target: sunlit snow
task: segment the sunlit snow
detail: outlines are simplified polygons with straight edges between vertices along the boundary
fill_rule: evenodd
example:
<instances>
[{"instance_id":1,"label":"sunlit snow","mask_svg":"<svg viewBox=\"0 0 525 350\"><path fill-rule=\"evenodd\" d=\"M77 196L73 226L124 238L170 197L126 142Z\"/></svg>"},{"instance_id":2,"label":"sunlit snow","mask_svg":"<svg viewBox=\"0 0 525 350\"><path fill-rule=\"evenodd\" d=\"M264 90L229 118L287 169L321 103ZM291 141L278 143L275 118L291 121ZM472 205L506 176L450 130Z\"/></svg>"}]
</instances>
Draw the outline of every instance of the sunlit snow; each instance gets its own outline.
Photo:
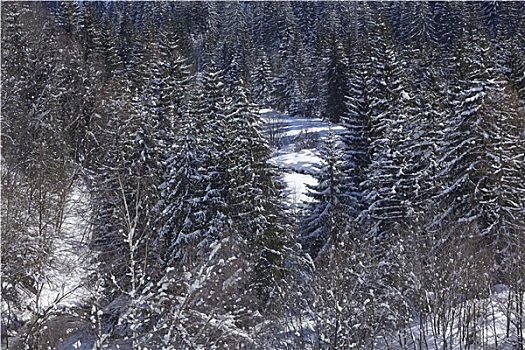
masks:
<instances>
[{"instance_id":1,"label":"sunlit snow","mask_svg":"<svg viewBox=\"0 0 525 350\"><path fill-rule=\"evenodd\" d=\"M313 200L307 195L308 191L307 185L313 186L317 184L317 180L312 175L318 172L323 162L319 155L319 147L329 130L338 135L344 133L345 129L340 125L332 124L319 118L309 118L302 116L291 116L279 113L270 109L261 109L259 113L265 125L267 132L271 131L279 141L275 151L269 162L282 170L281 180L285 187L284 191L285 199L284 203L290 210Z\"/></svg>"}]
</instances>

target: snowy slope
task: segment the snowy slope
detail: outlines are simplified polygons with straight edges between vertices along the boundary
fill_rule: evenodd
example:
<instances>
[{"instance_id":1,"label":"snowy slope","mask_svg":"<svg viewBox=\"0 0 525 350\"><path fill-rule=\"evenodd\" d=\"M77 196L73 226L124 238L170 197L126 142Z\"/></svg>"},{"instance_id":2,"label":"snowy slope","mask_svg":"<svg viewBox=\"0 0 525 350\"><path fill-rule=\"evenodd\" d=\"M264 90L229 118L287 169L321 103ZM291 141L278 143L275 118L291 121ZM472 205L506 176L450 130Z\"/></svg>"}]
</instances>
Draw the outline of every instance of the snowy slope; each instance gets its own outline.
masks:
<instances>
[{"instance_id":1,"label":"snowy slope","mask_svg":"<svg viewBox=\"0 0 525 350\"><path fill-rule=\"evenodd\" d=\"M67 201L65 208L61 234L55 243L53 268L48 273L48 282L43 287L40 304L44 309L56 304L57 307L64 307L75 306L88 296L89 292L85 285L84 280L88 273L88 256L89 252L88 248L90 227L88 195L78 188L73 188L72 192Z\"/></svg>"},{"instance_id":2,"label":"snowy slope","mask_svg":"<svg viewBox=\"0 0 525 350\"><path fill-rule=\"evenodd\" d=\"M61 224L57 229L53 238L51 262L44 276L38 279L38 287L34 294L25 293L25 298L21 303L26 306L24 311L16 316L17 322L23 327L17 327L16 331L6 330L7 337L2 338L1 348L9 343L9 348L16 348L23 340L28 326L37 321L45 325L42 329L48 329L52 337L57 334L68 335L78 330L79 325L84 326L79 317L68 316L68 310L76 308L90 298L93 292L85 281L90 269L89 251L90 227L89 195L74 185L64 204L64 210ZM78 349L74 346L67 349ZM56 349L66 349L61 346ZM79 336L85 336L82 332Z\"/></svg>"}]
</instances>

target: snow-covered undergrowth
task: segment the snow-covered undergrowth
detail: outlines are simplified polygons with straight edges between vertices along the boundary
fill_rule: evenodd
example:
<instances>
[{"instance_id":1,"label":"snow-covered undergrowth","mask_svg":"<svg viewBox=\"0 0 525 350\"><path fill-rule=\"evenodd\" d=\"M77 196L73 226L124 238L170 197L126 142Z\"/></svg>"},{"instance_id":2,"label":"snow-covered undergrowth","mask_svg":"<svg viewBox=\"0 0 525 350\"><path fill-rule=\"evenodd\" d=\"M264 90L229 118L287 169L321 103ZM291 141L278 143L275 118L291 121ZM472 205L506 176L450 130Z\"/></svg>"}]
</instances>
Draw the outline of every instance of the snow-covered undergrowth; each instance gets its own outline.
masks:
<instances>
[{"instance_id":1,"label":"snow-covered undergrowth","mask_svg":"<svg viewBox=\"0 0 525 350\"><path fill-rule=\"evenodd\" d=\"M432 308L423 312L414 312L411 322L401 328L390 328L388 332L381 331L372 339L367 340L365 348L370 347L381 350L399 350L403 349L422 350L464 350L468 349L495 350L522 349L523 337L522 331L525 320L524 304L525 294L509 290L506 286L498 285L483 297L467 299L454 303L450 300L443 303L428 301ZM315 176L323 165L319 150L322 142L329 130L340 136L346 131L341 125L331 125L322 119L286 115L264 108L260 113L266 132L275 151L268 162L282 170L280 179L284 186L284 205L291 212L303 208L313 200L308 195L308 188L317 184ZM313 349L324 348L323 344L330 344L331 339L324 339L321 326L331 325L328 333L334 332L337 321L327 319L319 320L319 316L312 312L298 312L281 320L280 333L276 335L279 348L292 349L296 348ZM355 343L354 349L362 349L364 345ZM345 335L354 338L349 333Z\"/></svg>"},{"instance_id":2,"label":"snow-covered undergrowth","mask_svg":"<svg viewBox=\"0 0 525 350\"><path fill-rule=\"evenodd\" d=\"M56 307L72 307L77 306L80 301L88 297L90 292L85 283L85 279L89 262L88 257L89 251L88 247L90 236L90 224L88 195L79 188L73 188L65 206L63 222L61 226L61 232L54 244L53 257L53 269L49 271L47 278L47 283L43 285L40 304L43 308Z\"/></svg>"},{"instance_id":3,"label":"snow-covered undergrowth","mask_svg":"<svg viewBox=\"0 0 525 350\"><path fill-rule=\"evenodd\" d=\"M49 238L47 249L49 256L43 273L36 269L31 276L34 281L33 288L19 289L20 299L15 303L9 299L2 299L2 320L5 333L2 339L2 348L28 348L28 337L36 328L45 330L45 334L39 334L42 339L54 339L56 334L67 335L77 330L78 319L72 316L71 311L84 304L92 294L90 287L85 283L89 268L90 213L89 196L78 186L73 185L60 203L60 209L54 220L52 234ZM29 227L29 233L38 228ZM10 287L3 284L4 289Z\"/></svg>"},{"instance_id":4,"label":"snow-covered undergrowth","mask_svg":"<svg viewBox=\"0 0 525 350\"><path fill-rule=\"evenodd\" d=\"M523 349L523 335L521 331L525 315L523 311L525 306L523 293L520 297L503 286L497 286L491 295L480 299L471 299L454 306L450 305L414 318L412 322L402 329L395 331L382 332L364 346L355 343L349 347L355 349L398 350L512 350ZM302 349L315 349L324 348L321 344L330 344L333 339L323 339L319 327L319 320L307 313L293 316L283 321L283 332L278 335L282 340L282 349L297 348L300 343ZM337 327L336 323L329 320L323 320L325 324L330 324L333 331ZM339 334L340 338L352 337L352 334ZM522 304L516 303L519 298Z\"/></svg>"},{"instance_id":5,"label":"snow-covered undergrowth","mask_svg":"<svg viewBox=\"0 0 525 350\"><path fill-rule=\"evenodd\" d=\"M506 286L497 285L490 295L485 298L466 300L459 304L454 306L449 305L425 315L421 315L405 328L395 333L378 338L377 346L381 349L428 349L461 350L467 349L498 350L522 349L523 343L523 335L521 331L525 315L523 311L525 306L523 293L519 294L508 290Z\"/></svg>"}]
</instances>

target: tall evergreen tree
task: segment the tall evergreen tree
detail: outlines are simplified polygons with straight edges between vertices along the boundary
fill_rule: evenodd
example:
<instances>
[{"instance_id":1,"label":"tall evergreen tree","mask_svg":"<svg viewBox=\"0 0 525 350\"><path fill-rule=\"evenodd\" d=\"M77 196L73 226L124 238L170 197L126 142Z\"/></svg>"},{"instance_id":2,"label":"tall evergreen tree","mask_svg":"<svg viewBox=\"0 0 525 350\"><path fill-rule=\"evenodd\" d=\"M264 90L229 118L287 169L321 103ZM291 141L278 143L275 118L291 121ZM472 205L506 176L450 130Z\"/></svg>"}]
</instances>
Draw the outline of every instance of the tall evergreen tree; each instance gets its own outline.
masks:
<instances>
[{"instance_id":1,"label":"tall evergreen tree","mask_svg":"<svg viewBox=\"0 0 525 350\"><path fill-rule=\"evenodd\" d=\"M515 182L519 177L521 163L516 163L521 149L517 144L517 136L524 125L517 118L517 97L505 81L497 74L489 55L489 44L487 35L479 30L479 24L471 19L469 29L464 35L464 41L461 47L466 51L460 69L462 74L456 86L456 92L453 99L454 113L448 124L446 143L443 151L442 166L437 175L443 179L438 197L442 208L447 208L443 216L446 222L457 222L459 226L470 230L474 239L483 239L490 244L498 246L503 237L508 237L508 228L522 226L521 220L515 213L520 212L522 206L520 196L522 186Z\"/></svg>"},{"instance_id":2,"label":"tall evergreen tree","mask_svg":"<svg viewBox=\"0 0 525 350\"><path fill-rule=\"evenodd\" d=\"M343 195L345 196L344 203L347 209L347 213L350 217L355 218L361 213L365 206L362 183L366 178L366 170L370 162L369 148L371 139L370 140L371 92L369 88L370 81L370 63L365 60L364 45L362 41L356 43L352 48L351 67L349 74L349 89L348 94L345 98L347 112L341 117L341 123L347 131L342 137L345 146L344 165L345 178Z\"/></svg>"},{"instance_id":3,"label":"tall evergreen tree","mask_svg":"<svg viewBox=\"0 0 525 350\"><path fill-rule=\"evenodd\" d=\"M324 89L324 98L323 115L332 122L338 123L346 111L346 106L344 96L348 95L348 62L343 45L339 39L335 27L332 30L330 44L325 61L326 63L325 71L326 77Z\"/></svg>"},{"instance_id":4,"label":"tall evergreen tree","mask_svg":"<svg viewBox=\"0 0 525 350\"><path fill-rule=\"evenodd\" d=\"M252 94L253 102L261 106L269 106L271 102L271 94L273 90L272 79L273 74L269 59L265 53L261 52L257 60L256 66L253 70L251 80L252 84Z\"/></svg>"},{"instance_id":5,"label":"tall evergreen tree","mask_svg":"<svg viewBox=\"0 0 525 350\"><path fill-rule=\"evenodd\" d=\"M175 243L183 237L191 238L197 247L200 242L212 242L228 235L229 227L231 221L227 216L228 159L227 130L227 108L222 79L219 72L205 72L198 77L196 89L188 101L188 110L181 125L183 129L177 138L180 144L174 147L174 153L170 158L168 166L169 176L164 186L164 200L167 207L165 213L169 216L167 225L164 229L166 235L172 236ZM172 255L179 255L173 250Z\"/></svg>"},{"instance_id":6,"label":"tall evergreen tree","mask_svg":"<svg viewBox=\"0 0 525 350\"><path fill-rule=\"evenodd\" d=\"M179 126L181 130L177 135L173 143L169 148L169 155L166 161L166 168L165 181L161 186L164 223L161 233L161 239L165 246L164 259L169 266L173 265L176 260L189 261L192 255L186 251L191 243L193 228L193 211L197 204L195 197L201 185L202 159L200 158L202 147L199 140L202 122L190 115L192 109L190 107L183 112L183 118ZM187 102L192 103L191 97Z\"/></svg>"},{"instance_id":7,"label":"tall evergreen tree","mask_svg":"<svg viewBox=\"0 0 525 350\"><path fill-rule=\"evenodd\" d=\"M391 17L394 22L398 19L397 28L399 34L399 38L401 42L408 46L414 46L419 48L430 45L436 44L438 40L435 20L432 11L431 4L427 2L416 2L412 3L391 3L391 9L395 9L391 16Z\"/></svg>"},{"instance_id":8,"label":"tall evergreen tree","mask_svg":"<svg viewBox=\"0 0 525 350\"><path fill-rule=\"evenodd\" d=\"M282 17L282 32L280 32L281 38L278 52L280 63L279 69L273 83L275 89L273 93L274 103L275 108L282 110L286 110L293 115L303 112L303 108L305 88L304 84L305 60L305 54L301 36L292 13L290 4L285 2Z\"/></svg>"},{"instance_id":9,"label":"tall evergreen tree","mask_svg":"<svg viewBox=\"0 0 525 350\"><path fill-rule=\"evenodd\" d=\"M324 162L323 166L316 177L318 184L314 186L309 186L309 195L313 200L310 211L311 213L305 220L303 224L303 230L300 239L306 249L311 255L315 259L328 253L330 247L334 245L342 239L341 235L346 234L347 224L347 220L345 217L342 185L343 177L342 166L343 155L338 142L337 137L330 130L321 150L321 156Z\"/></svg>"},{"instance_id":10,"label":"tall evergreen tree","mask_svg":"<svg viewBox=\"0 0 525 350\"><path fill-rule=\"evenodd\" d=\"M252 68L255 64L255 59L253 55L253 45L248 26L245 12L240 3L233 2L231 3L224 3L223 7L221 29L222 44L221 53L222 68L224 72L225 83L227 89L231 90L234 85L241 83L246 86L250 85L250 80Z\"/></svg>"},{"instance_id":11,"label":"tall evergreen tree","mask_svg":"<svg viewBox=\"0 0 525 350\"><path fill-rule=\"evenodd\" d=\"M400 171L404 156L402 146L405 135L406 120L409 112L408 107L410 103L410 93L399 57L384 26L384 22L380 19L379 24L370 34L377 35L378 45L376 51L371 51L375 58L371 67L371 74L377 85L368 85L371 89L370 112L370 136L371 140L369 151L370 163L366 169L367 177L363 184L363 197L366 203L366 208L363 215L372 226L372 231L379 235L388 227L392 228L392 220L398 222L404 217L409 209L406 200L409 193L403 193L402 189L398 187L402 175Z\"/></svg>"},{"instance_id":12,"label":"tall evergreen tree","mask_svg":"<svg viewBox=\"0 0 525 350\"><path fill-rule=\"evenodd\" d=\"M525 106L525 56L521 50L516 45L512 45L508 59L506 75L507 75L509 80L515 88L518 94L518 97L522 106Z\"/></svg>"}]
</instances>

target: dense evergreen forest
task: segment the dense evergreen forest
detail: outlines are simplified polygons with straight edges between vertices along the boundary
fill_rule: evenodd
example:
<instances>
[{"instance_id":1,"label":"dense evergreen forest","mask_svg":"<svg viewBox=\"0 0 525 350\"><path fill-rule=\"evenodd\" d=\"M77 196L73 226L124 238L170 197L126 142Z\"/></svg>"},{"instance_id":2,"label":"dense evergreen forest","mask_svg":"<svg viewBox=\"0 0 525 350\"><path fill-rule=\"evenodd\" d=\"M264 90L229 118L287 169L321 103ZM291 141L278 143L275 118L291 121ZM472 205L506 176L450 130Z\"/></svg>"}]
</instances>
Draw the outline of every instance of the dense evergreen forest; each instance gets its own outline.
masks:
<instances>
[{"instance_id":1,"label":"dense evergreen forest","mask_svg":"<svg viewBox=\"0 0 525 350\"><path fill-rule=\"evenodd\" d=\"M1 157L2 349L525 349L525 2L57 2L1 2ZM318 184L309 188L312 202L293 214L283 206L280 170L267 161L276 148L258 111L264 107L288 115L319 116L346 129L340 138L330 134L318 147L325 164L317 175ZM79 274L57 260L72 231L79 240L77 258L85 262L80 284L72 290L56 285L56 298L44 301L54 270L72 279ZM86 222L84 233L66 220L76 207L75 222ZM87 291L73 303L60 303L77 290ZM490 300L503 299L498 310Z\"/></svg>"}]
</instances>

